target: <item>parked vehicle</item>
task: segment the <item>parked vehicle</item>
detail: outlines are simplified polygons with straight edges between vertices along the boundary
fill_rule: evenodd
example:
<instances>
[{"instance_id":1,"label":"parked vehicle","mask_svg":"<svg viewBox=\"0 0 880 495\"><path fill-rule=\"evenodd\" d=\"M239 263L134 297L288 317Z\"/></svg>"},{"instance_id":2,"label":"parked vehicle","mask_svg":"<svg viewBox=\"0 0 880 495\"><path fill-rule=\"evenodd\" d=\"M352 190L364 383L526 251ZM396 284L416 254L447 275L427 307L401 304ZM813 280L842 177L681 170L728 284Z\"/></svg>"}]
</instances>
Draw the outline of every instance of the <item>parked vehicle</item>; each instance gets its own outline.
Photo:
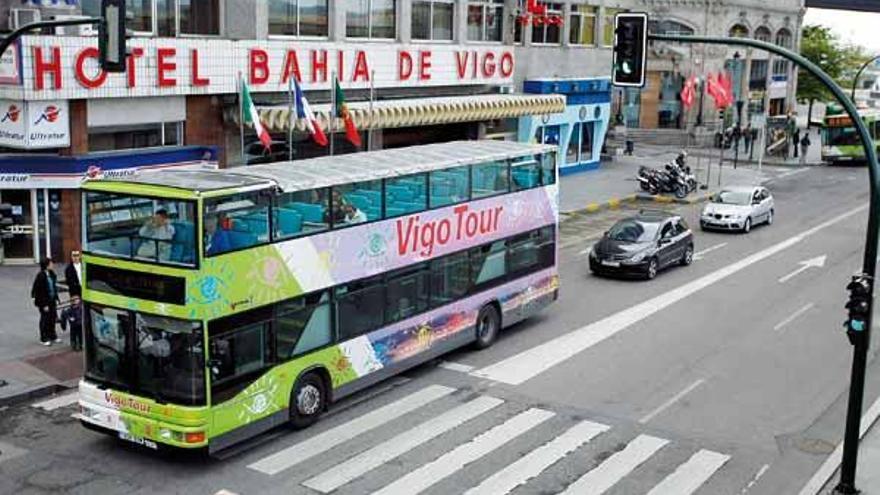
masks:
<instances>
[{"instance_id":1,"label":"parked vehicle","mask_svg":"<svg viewBox=\"0 0 880 495\"><path fill-rule=\"evenodd\" d=\"M652 194L667 193L673 193L678 198L683 198L696 189L696 179L686 164L686 153L682 152L671 162L665 164L662 170L654 169L644 166L639 167L637 178L642 190Z\"/></svg>"},{"instance_id":2,"label":"parked vehicle","mask_svg":"<svg viewBox=\"0 0 880 495\"><path fill-rule=\"evenodd\" d=\"M649 280L655 278L658 272L667 267L678 264L685 266L692 264L694 250L693 235L686 222L680 216L662 212L653 212L643 211L638 215L618 221L607 231L599 242L595 244L589 255L589 269L596 275L614 275L642 277Z\"/></svg>"},{"instance_id":3,"label":"parked vehicle","mask_svg":"<svg viewBox=\"0 0 880 495\"><path fill-rule=\"evenodd\" d=\"M755 224L765 223L769 225L773 223L775 210L774 200L770 192L766 188L758 186L729 187L714 195L704 208L701 215L700 223L703 230L715 229L740 231L747 234Z\"/></svg>"}]
</instances>

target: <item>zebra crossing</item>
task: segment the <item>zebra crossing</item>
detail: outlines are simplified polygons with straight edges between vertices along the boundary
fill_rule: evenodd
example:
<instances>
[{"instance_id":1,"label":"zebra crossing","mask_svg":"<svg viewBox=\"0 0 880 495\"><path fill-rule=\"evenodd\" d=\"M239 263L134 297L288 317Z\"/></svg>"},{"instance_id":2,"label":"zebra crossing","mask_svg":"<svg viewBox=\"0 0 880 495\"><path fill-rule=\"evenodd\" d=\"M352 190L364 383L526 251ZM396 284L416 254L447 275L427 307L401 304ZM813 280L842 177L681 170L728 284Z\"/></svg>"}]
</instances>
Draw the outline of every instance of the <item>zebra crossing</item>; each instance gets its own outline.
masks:
<instances>
[{"instance_id":1,"label":"zebra crossing","mask_svg":"<svg viewBox=\"0 0 880 495\"><path fill-rule=\"evenodd\" d=\"M488 393L468 394L461 390L441 385L429 385L393 401L256 460L247 465L250 470L264 475L285 477L307 489L304 493L371 493L375 495L410 495L422 493L462 493L466 495L498 495L521 491L547 493L570 495L596 495L615 492L622 482L640 476L649 479L643 493L650 495L686 495L696 493L724 468L732 456L703 448L677 446L675 454L670 451L674 441L647 434L614 434L614 427L556 411L546 406L521 404ZM597 456L590 462L584 462L584 450L600 446L608 455ZM549 492L546 486L559 486L558 466L563 466L569 475L564 487ZM664 455L674 459L673 463L659 461ZM498 458L511 459L499 466ZM650 469L639 469L653 461ZM687 448L687 457L680 453Z\"/></svg>"}]
</instances>

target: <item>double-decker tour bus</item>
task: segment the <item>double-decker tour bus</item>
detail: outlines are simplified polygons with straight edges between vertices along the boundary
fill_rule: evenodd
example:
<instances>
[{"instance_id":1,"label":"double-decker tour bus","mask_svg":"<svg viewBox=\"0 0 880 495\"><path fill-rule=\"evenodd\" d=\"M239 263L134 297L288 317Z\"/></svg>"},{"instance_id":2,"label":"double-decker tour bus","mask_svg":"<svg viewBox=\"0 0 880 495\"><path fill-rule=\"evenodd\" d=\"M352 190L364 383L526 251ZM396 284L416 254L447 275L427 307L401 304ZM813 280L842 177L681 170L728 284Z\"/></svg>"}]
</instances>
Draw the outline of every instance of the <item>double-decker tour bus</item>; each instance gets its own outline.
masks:
<instances>
[{"instance_id":1,"label":"double-decker tour bus","mask_svg":"<svg viewBox=\"0 0 880 495\"><path fill-rule=\"evenodd\" d=\"M160 445L216 451L286 422L300 428L312 424L331 402L420 363L464 345L490 346L501 328L525 319L557 299L556 238L558 195L555 147L496 141L464 141L211 171L159 171L132 177L91 180L83 185L85 375L80 384L80 419L85 426L154 448Z\"/></svg>"},{"instance_id":2,"label":"double-decker tour bus","mask_svg":"<svg viewBox=\"0 0 880 495\"><path fill-rule=\"evenodd\" d=\"M866 159L863 147L857 131L850 117L846 114L827 115L823 123L821 155L823 161L829 164L854 163L865 163ZM875 147L880 139L880 111L872 110L860 110L859 113L868 129Z\"/></svg>"}]
</instances>

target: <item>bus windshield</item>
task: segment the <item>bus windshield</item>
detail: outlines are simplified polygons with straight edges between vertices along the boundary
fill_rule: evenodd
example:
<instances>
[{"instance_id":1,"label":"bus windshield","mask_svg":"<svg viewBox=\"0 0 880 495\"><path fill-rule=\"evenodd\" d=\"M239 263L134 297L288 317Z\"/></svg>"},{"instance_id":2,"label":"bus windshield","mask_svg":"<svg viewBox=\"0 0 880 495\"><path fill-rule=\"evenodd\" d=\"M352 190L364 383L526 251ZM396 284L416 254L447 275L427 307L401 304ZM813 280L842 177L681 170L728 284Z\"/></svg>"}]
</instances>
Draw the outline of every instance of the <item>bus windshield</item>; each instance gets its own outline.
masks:
<instances>
[{"instance_id":1,"label":"bus windshield","mask_svg":"<svg viewBox=\"0 0 880 495\"><path fill-rule=\"evenodd\" d=\"M860 145L861 143L860 139L855 127L827 127L825 131L826 140L825 144L829 146L843 146Z\"/></svg>"},{"instance_id":2,"label":"bus windshield","mask_svg":"<svg viewBox=\"0 0 880 495\"><path fill-rule=\"evenodd\" d=\"M92 380L162 402L171 402L188 405L200 405L205 403L204 355L201 323L94 305L86 307L86 376Z\"/></svg>"},{"instance_id":3,"label":"bus windshield","mask_svg":"<svg viewBox=\"0 0 880 495\"><path fill-rule=\"evenodd\" d=\"M194 266L196 258L195 245L195 203L191 201L152 198L101 192L87 192L84 197L86 204L86 250L94 254L168 264Z\"/></svg>"}]
</instances>

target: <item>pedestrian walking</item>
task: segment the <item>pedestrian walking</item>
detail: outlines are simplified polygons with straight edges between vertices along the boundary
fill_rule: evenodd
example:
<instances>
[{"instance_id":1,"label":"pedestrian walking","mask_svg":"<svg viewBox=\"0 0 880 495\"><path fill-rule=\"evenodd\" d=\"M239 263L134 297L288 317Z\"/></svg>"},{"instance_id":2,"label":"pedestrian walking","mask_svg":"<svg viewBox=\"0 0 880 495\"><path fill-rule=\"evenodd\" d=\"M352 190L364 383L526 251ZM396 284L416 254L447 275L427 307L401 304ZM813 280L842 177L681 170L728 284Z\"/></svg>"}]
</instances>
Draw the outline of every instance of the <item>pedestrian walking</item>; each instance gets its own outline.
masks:
<instances>
[{"instance_id":1,"label":"pedestrian walking","mask_svg":"<svg viewBox=\"0 0 880 495\"><path fill-rule=\"evenodd\" d=\"M750 122L745 129L743 133L744 153L749 153L752 145L752 135L753 131Z\"/></svg>"},{"instance_id":2,"label":"pedestrian walking","mask_svg":"<svg viewBox=\"0 0 880 495\"><path fill-rule=\"evenodd\" d=\"M794 129L793 140L792 138L794 153L794 158L798 158L798 146L801 144L800 133L799 127Z\"/></svg>"},{"instance_id":3,"label":"pedestrian walking","mask_svg":"<svg viewBox=\"0 0 880 495\"><path fill-rule=\"evenodd\" d=\"M81 298L77 295L71 295L69 305L61 312L60 319L61 330L67 330L69 327L70 337L70 346L75 351L82 351L82 311Z\"/></svg>"},{"instance_id":4,"label":"pedestrian walking","mask_svg":"<svg viewBox=\"0 0 880 495\"><path fill-rule=\"evenodd\" d=\"M57 277L54 271L54 266L52 258L43 258L40 262L40 271L36 276L32 285L31 296L40 313L40 319L39 326L41 343L45 346L50 346L53 342L60 343L61 341L57 336L55 329L57 314L58 291L57 286Z\"/></svg>"},{"instance_id":5,"label":"pedestrian walking","mask_svg":"<svg viewBox=\"0 0 880 495\"><path fill-rule=\"evenodd\" d=\"M809 138L809 134L810 133L806 132L800 142L801 151L799 164L800 162L801 166L806 164L806 159L811 142Z\"/></svg>"},{"instance_id":6,"label":"pedestrian walking","mask_svg":"<svg viewBox=\"0 0 880 495\"><path fill-rule=\"evenodd\" d=\"M81 253L76 250L71 252L70 261L65 270L65 283L67 284L70 297L82 295L81 278Z\"/></svg>"}]
</instances>

